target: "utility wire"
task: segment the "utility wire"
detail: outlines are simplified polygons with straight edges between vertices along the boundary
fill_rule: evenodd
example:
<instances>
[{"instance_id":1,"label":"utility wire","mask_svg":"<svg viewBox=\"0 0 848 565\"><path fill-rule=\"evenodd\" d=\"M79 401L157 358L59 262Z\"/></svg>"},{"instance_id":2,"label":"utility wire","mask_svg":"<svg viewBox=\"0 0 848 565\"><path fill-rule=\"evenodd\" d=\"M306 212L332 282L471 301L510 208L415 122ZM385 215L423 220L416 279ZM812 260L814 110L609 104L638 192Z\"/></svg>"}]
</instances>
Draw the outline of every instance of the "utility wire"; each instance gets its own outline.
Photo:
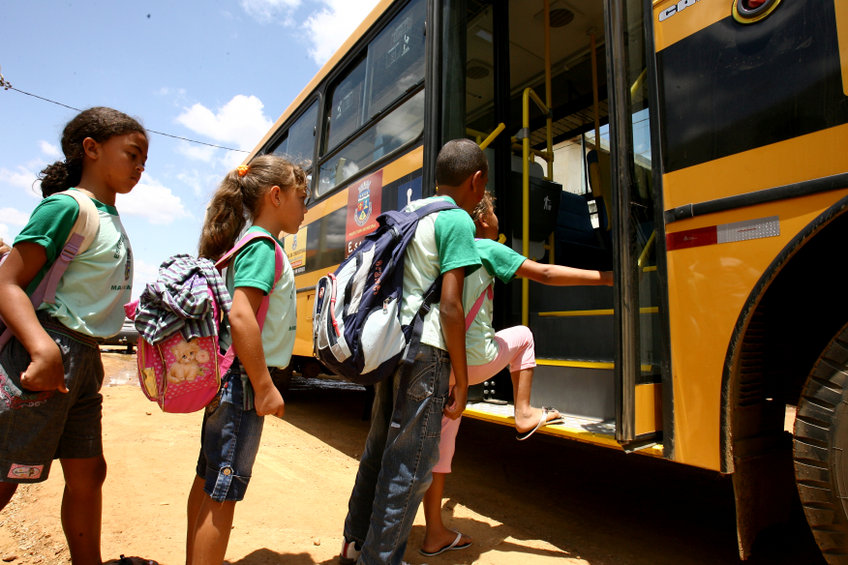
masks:
<instances>
[{"instance_id":1,"label":"utility wire","mask_svg":"<svg viewBox=\"0 0 848 565\"><path fill-rule=\"evenodd\" d=\"M57 101L15 88L0 73L0 86L5 90L13 90L22 94L33 97L37 99L79 112L83 110ZM180 140L226 150L245 153L249 153L248 151L209 143L192 139L147 128L145 128L148 132Z\"/></svg>"}]
</instances>

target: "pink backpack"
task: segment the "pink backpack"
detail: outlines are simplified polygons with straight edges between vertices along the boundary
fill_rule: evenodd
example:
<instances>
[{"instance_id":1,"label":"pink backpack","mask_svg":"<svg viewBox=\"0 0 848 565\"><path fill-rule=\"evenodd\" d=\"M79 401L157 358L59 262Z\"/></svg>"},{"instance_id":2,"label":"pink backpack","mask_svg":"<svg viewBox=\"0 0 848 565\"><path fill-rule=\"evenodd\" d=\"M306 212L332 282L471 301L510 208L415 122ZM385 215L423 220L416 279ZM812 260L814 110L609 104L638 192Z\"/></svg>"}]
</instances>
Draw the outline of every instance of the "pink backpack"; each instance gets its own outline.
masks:
<instances>
[{"instance_id":1,"label":"pink backpack","mask_svg":"<svg viewBox=\"0 0 848 565\"><path fill-rule=\"evenodd\" d=\"M152 343L144 338L140 332L137 348L138 377L142 390L149 400L156 402L164 412L185 413L197 411L209 404L219 392L222 378L233 363L235 352L232 344L225 353L221 353L218 341L218 332L186 340L182 331L177 330ZM214 265L218 272L228 265L237 252L249 242L258 238L270 238L275 244L275 286L281 277L283 268L283 252L278 243L267 235L259 232L251 232L243 238ZM206 291L212 304L212 321L217 328L223 320L223 315L229 313L229 302L220 305L211 287L207 286ZM136 321L138 329L142 323L139 300L125 305L127 316ZM267 313L271 292L265 295L256 317L261 331ZM219 288L224 293L223 280L218 280ZM197 262L207 260L190 258ZM164 274L160 268L160 281Z\"/></svg>"}]
</instances>

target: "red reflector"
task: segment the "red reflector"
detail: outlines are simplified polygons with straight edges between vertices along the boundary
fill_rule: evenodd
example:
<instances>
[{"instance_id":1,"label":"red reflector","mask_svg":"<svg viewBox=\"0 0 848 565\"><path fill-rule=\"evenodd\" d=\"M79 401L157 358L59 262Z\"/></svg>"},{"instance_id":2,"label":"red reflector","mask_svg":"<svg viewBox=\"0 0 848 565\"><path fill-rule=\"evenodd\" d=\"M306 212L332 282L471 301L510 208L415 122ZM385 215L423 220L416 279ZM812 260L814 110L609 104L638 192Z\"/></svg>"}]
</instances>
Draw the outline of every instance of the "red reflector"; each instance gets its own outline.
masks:
<instances>
[{"instance_id":1,"label":"red reflector","mask_svg":"<svg viewBox=\"0 0 848 565\"><path fill-rule=\"evenodd\" d=\"M747 6L748 9L754 9L758 8L766 2L766 0L746 0L745 2Z\"/></svg>"},{"instance_id":2,"label":"red reflector","mask_svg":"<svg viewBox=\"0 0 848 565\"><path fill-rule=\"evenodd\" d=\"M667 251L700 246L717 244L717 226L710 226L696 229L667 234Z\"/></svg>"}]
</instances>

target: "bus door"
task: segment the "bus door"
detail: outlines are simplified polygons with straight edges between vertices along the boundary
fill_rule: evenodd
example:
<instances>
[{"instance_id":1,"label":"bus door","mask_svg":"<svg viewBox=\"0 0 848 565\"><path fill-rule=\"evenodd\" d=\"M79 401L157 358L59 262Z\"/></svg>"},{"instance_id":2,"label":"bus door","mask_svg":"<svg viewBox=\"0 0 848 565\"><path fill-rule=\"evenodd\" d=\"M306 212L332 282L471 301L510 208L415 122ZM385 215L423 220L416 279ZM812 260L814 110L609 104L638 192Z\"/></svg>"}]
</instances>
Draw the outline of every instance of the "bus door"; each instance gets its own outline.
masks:
<instances>
[{"instance_id":1,"label":"bus door","mask_svg":"<svg viewBox=\"0 0 848 565\"><path fill-rule=\"evenodd\" d=\"M518 280L507 285L495 283L495 329L524 323L535 334L536 362L531 403L535 406L552 406L568 416L564 425L545 428L545 432L613 446L655 442L662 428L662 388L658 346L660 331L652 181L650 133L641 25L639 17L628 24L641 41L618 42L629 63L624 76L615 76L605 63L610 52L604 3L600 0L515 0L489 2L444 0L442 6L441 143L458 136L472 137L485 146L490 163L490 191L494 193L503 242L534 261L584 268L616 271L616 287L554 287ZM470 404L469 415L509 424L512 388L506 370L476 392L483 401ZM611 80L622 81L629 93L620 114L628 120L626 133L613 128L614 135L628 135L627 151L610 151ZM615 170L623 166L629 171L624 188Z\"/></svg>"},{"instance_id":2,"label":"bus door","mask_svg":"<svg viewBox=\"0 0 848 565\"><path fill-rule=\"evenodd\" d=\"M617 275L614 311L618 347L616 363L617 440L624 444L638 445L658 441L664 434L666 457L671 455L671 388L666 349L667 337L663 260L664 243L659 174L652 165L655 140L651 109L656 107L653 91L653 69L647 53L652 52L650 20L645 21L645 3L638 0L607 0L608 15L606 51L608 59L617 62L608 71L610 111L609 131L612 195L611 209L614 249L614 262ZM663 414L668 425L663 427Z\"/></svg>"}]
</instances>

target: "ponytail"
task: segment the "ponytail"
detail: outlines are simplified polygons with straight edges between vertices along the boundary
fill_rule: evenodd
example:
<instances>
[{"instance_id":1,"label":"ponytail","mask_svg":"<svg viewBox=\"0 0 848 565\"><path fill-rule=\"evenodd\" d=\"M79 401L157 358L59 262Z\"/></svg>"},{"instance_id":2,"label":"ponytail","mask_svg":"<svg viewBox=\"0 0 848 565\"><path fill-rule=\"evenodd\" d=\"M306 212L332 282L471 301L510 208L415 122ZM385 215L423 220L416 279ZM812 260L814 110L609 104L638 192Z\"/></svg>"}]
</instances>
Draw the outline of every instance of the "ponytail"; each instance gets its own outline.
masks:
<instances>
[{"instance_id":1,"label":"ponytail","mask_svg":"<svg viewBox=\"0 0 848 565\"><path fill-rule=\"evenodd\" d=\"M231 249L242 232L248 220L252 221L258 214L263 203L263 197L272 186L278 186L285 191L299 188L306 189L306 176L301 167L292 164L284 158L271 155L264 155L256 158L247 165L243 165L229 172L222 181L209 204L201 233L199 244L199 256L214 260L218 259Z\"/></svg>"}]
</instances>

